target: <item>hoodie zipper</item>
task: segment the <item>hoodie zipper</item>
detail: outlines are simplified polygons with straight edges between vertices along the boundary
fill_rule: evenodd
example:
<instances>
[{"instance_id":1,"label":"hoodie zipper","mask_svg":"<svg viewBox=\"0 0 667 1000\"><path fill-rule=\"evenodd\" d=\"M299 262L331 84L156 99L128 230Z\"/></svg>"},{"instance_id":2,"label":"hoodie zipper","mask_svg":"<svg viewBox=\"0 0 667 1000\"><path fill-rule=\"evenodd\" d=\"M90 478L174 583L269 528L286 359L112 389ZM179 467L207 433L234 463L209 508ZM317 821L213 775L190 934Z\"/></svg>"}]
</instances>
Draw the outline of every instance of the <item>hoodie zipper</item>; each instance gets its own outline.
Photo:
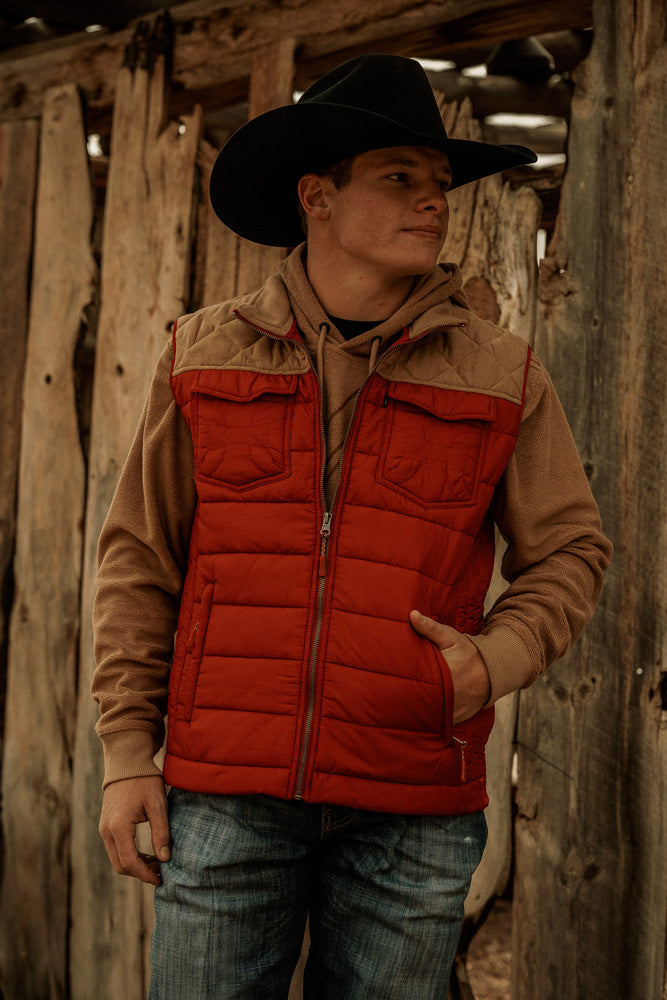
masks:
<instances>
[{"instance_id":1,"label":"hoodie zipper","mask_svg":"<svg viewBox=\"0 0 667 1000\"><path fill-rule=\"evenodd\" d=\"M347 443L356 419L358 403L361 395L383 359L391 352L408 343L401 338L376 360L372 370L367 375L355 396L352 415L343 440L339 465L339 474L331 504L331 511L327 510L325 487L326 459L327 454L323 407L323 394L314 364L308 352L308 360L317 386L320 399L320 430L322 445L322 464L320 482L323 516L320 531L320 551L318 567L318 585L316 603L316 616L309 665L306 712L294 795L294 799L302 801L309 752L311 743L316 687L316 671L323 620L324 596L327 579L327 553L332 521L341 480ZM464 327L468 325L464 321L428 328L412 342L420 341L437 331L455 327ZM272 339L281 340L286 339L248 321L239 311L235 310L235 315L250 327ZM463 774L465 769L464 747L462 748ZM388 398L387 393L383 405L387 406Z\"/></svg>"}]
</instances>

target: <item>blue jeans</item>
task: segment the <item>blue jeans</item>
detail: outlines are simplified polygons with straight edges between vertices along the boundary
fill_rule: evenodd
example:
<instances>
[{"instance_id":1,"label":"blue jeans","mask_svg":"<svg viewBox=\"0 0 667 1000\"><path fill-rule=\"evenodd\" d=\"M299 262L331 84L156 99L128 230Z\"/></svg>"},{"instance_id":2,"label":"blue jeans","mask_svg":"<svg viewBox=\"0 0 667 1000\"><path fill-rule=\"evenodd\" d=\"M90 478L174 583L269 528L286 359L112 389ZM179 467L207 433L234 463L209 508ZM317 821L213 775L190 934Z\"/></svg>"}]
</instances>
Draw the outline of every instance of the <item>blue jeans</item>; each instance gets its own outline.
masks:
<instances>
[{"instance_id":1,"label":"blue jeans","mask_svg":"<svg viewBox=\"0 0 667 1000\"><path fill-rule=\"evenodd\" d=\"M451 817L405 816L254 796L207 795L172 789L169 798L173 858L161 866L163 883L155 892L156 921L151 950L152 975L149 1000L286 1000L292 974L299 956L306 917L310 914L311 948L304 979L304 1000L444 1000L462 925L464 900L487 838L484 813Z\"/></svg>"}]
</instances>

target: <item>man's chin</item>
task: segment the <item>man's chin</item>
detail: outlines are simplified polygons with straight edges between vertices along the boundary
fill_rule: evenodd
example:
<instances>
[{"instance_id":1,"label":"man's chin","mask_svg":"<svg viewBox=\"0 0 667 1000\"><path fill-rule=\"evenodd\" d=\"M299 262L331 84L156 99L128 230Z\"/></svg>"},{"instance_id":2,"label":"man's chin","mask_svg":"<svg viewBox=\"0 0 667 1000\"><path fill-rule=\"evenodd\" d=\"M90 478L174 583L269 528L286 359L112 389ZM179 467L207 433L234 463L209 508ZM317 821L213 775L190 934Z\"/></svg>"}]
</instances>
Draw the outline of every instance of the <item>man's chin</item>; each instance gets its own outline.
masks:
<instances>
[{"instance_id":1,"label":"man's chin","mask_svg":"<svg viewBox=\"0 0 667 1000\"><path fill-rule=\"evenodd\" d=\"M434 253L427 255L419 255L415 257L409 262L406 261L405 268L402 272L402 276L409 277L419 277L429 273L434 270L439 261L440 251Z\"/></svg>"}]
</instances>

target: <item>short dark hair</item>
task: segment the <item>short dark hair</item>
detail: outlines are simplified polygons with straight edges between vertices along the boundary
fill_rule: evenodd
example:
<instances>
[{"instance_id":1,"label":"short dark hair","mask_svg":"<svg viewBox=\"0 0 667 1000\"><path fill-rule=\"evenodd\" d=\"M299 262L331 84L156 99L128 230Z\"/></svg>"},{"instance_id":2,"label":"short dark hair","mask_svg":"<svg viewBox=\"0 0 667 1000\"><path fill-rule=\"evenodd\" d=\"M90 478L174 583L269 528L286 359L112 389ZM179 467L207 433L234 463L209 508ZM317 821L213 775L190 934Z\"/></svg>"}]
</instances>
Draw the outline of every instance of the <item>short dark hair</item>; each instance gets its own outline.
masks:
<instances>
[{"instance_id":1,"label":"short dark hair","mask_svg":"<svg viewBox=\"0 0 667 1000\"><path fill-rule=\"evenodd\" d=\"M352 167L356 156L350 156L326 167L314 169L307 172L321 177L325 177L331 180L338 191L342 188L351 180ZM307 236L307 216L297 195L297 201L299 217L301 222L301 226L305 236Z\"/></svg>"},{"instance_id":2,"label":"short dark hair","mask_svg":"<svg viewBox=\"0 0 667 1000\"><path fill-rule=\"evenodd\" d=\"M328 177L334 184L337 189L344 187L350 181L353 163L356 158L355 156L351 156L320 170L312 171L320 176Z\"/></svg>"}]
</instances>

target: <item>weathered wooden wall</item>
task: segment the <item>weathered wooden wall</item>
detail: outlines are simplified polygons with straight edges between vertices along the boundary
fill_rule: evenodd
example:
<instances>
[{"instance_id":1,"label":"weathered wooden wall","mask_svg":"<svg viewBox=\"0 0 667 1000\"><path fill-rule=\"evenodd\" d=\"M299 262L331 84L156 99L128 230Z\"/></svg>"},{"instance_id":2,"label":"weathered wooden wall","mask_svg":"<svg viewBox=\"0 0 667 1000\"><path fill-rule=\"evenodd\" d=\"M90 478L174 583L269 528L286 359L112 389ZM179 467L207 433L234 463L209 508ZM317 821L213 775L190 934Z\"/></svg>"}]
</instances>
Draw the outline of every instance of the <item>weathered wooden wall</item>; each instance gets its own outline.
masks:
<instances>
[{"instance_id":1,"label":"weathered wooden wall","mask_svg":"<svg viewBox=\"0 0 667 1000\"><path fill-rule=\"evenodd\" d=\"M0 993L7 1000L138 998L146 994L148 938L152 921L150 890L113 874L97 834L102 759L93 728L97 712L88 695L92 662L90 620L96 541L168 324L187 309L252 288L280 257L280 251L249 246L218 224L207 205L208 175L224 123L203 139L199 98L208 110L247 97L250 116L287 101L292 91L349 54L375 49L444 57L466 48L484 58L493 40L591 24L589 3L512 0L383 0L369 8L352 3L193 0L174 9L175 41L171 86L163 54L149 58L148 32L127 66L120 68L132 28L0 62L0 224L17 233L12 254L3 240L1 343L4 370L0 531L3 614L13 594L5 740L1 742L4 866L0 923ZM667 894L665 854L665 682L659 646L665 619L664 453L665 340L657 335L667 298L659 206L665 167L665 13L656 0L598 2L594 9L597 43L578 73L563 207L544 271L537 310L534 247L540 205L532 189L491 179L452 194L449 256L461 265L470 299L481 313L532 340L555 376L618 552L601 610L574 654L534 688L503 704L489 754L492 777L491 844L471 891L467 910L474 922L509 879L513 840L510 774L518 702L520 763L517 824L514 991L515 1000L605 1000L609 996L660 1000L664 980ZM91 254L91 187L85 156L85 131L103 128L114 108L99 284ZM79 350L87 316L97 317L95 373L89 450ZM444 111L452 133L471 136L479 127L466 107ZM33 265L26 372L23 376L28 270ZM19 520L14 524L20 423ZM36 183L37 118L41 118L40 174ZM73 83L86 98L85 128ZM31 241L34 187L37 191L35 240Z\"/></svg>"},{"instance_id":2,"label":"weathered wooden wall","mask_svg":"<svg viewBox=\"0 0 667 1000\"><path fill-rule=\"evenodd\" d=\"M542 269L540 318L535 345L553 376L569 417L616 553L596 618L568 658L521 696L518 736L520 777L516 839L514 996L519 1000L579 1000L622 996L626 1000L659 1000L665 987L665 929L667 925L667 694L664 656L667 620L667 535L664 530L667 495L667 337L667 253L665 249L664 181L667 170L667 10L660 0L600 2L594 8L596 35L591 55L577 72L569 146L571 165L564 183L559 224Z\"/></svg>"},{"instance_id":3,"label":"weathered wooden wall","mask_svg":"<svg viewBox=\"0 0 667 1000\"><path fill-rule=\"evenodd\" d=\"M65 992L69 898L71 783L77 677L77 650L85 473L77 419L74 357L84 310L92 298L96 272L89 243L92 220L92 196L80 100L73 84L46 93L42 118L31 301L23 395L14 596L11 619L2 784L5 863L0 912L4 990L10 996L63 996Z\"/></svg>"},{"instance_id":4,"label":"weathered wooden wall","mask_svg":"<svg viewBox=\"0 0 667 1000\"><path fill-rule=\"evenodd\" d=\"M151 72L140 57L134 67L123 66L117 82L102 252L101 307L98 326L90 449L83 577L79 699L74 767L73 856L86 859L86 864L73 866L72 881L71 1000L87 1000L91 997L139 999L144 993L147 888L134 881L115 878L100 844L92 802L99 802L100 772L94 725L97 714L88 694L93 666L91 618L95 576L97 539L140 414L158 356L168 340L173 322L187 310L196 157L200 136L201 113L197 107L179 123L165 121L165 57L159 55ZM99 942L105 942L101 976Z\"/></svg>"},{"instance_id":5,"label":"weathered wooden wall","mask_svg":"<svg viewBox=\"0 0 667 1000\"><path fill-rule=\"evenodd\" d=\"M11 240L3 239L0 251L0 295L3 307L0 311L0 369L3 373L3 391L0 398L0 567L0 768L2 760L7 649L12 586L12 561L15 541L17 480L22 400L22 390L28 320L29 280L32 251L33 220L39 123L35 120L0 123L0 234L11 234Z\"/></svg>"},{"instance_id":6,"label":"weathered wooden wall","mask_svg":"<svg viewBox=\"0 0 667 1000\"><path fill-rule=\"evenodd\" d=\"M177 37L174 49L172 106L177 113L189 110L194 100L217 107L242 99L247 93L253 58L257 50L290 37L298 40L299 54L296 83L300 89L348 56L369 51L397 52L449 59L464 49L476 51L476 61L485 59L495 41L560 30L586 28L591 26L591 0L374 0L364 5L355 0L250 0L190 0L170 9ZM25 52L20 60L0 60L0 113L5 119L40 115L43 94L48 87L75 79L86 94L91 123L105 122L112 109L117 70L127 45L132 41L134 27L108 35L64 38L43 50Z\"/></svg>"},{"instance_id":7,"label":"weathered wooden wall","mask_svg":"<svg viewBox=\"0 0 667 1000\"><path fill-rule=\"evenodd\" d=\"M454 191L449 196L450 219L448 237L442 257L461 266L465 290L472 308L480 315L513 331L532 344L537 306L537 264L535 251L541 212L540 201L532 190L520 187L515 189L496 175ZM487 810L488 842L482 862L474 875L466 905L466 915L473 928L482 918L490 902L505 891L509 879L513 848L511 776L518 695L501 699L496 709L496 719L487 750L487 762L490 802ZM480 140L480 125L471 115L470 101L448 105L443 94L439 99L448 135L456 138ZM500 575L497 558L496 572L487 599L488 608L505 587Z\"/></svg>"}]
</instances>

